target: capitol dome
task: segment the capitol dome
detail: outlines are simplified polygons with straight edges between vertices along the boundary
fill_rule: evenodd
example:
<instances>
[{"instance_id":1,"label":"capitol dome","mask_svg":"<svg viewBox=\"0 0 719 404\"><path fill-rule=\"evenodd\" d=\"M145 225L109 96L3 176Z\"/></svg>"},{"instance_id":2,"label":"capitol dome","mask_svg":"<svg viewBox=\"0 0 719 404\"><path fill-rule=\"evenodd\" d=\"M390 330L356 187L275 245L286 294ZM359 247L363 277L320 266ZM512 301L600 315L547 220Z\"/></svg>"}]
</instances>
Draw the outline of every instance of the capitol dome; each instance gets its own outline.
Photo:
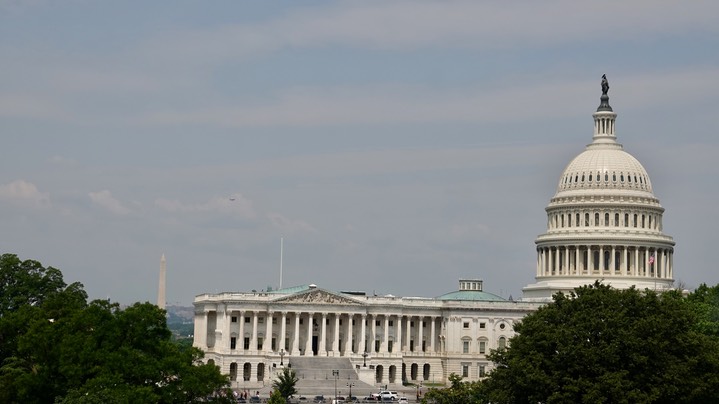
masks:
<instances>
[{"instance_id":1,"label":"capitol dome","mask_svg":"<svg viewBox=\"0 0 719 404\"><path fill-rule=\"evenodd\" d=\"M546 233L537 237L537 282L523 289L525 300L549 300L555 292L571 292L574 288L600 280L617 288L637 287L663 290L673 287L673 238L663 233L662 220L664 211L654 193L648 173L639 161L624 150L615 135L616 114L609 104L608 85L605 77L599 106L594 115L594 131L591 143L567 165L560 177L556 192L546 209L548 220Z\"/></svg>"}]
</instances>

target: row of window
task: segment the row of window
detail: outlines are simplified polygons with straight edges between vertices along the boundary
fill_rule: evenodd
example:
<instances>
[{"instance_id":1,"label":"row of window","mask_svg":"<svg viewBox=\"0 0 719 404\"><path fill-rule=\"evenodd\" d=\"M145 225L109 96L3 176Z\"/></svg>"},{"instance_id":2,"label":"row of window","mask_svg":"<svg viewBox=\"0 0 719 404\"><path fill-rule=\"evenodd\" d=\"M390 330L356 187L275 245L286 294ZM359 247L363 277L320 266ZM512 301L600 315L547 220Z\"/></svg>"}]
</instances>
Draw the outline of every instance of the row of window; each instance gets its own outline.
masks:
<instances>
[{"instance_id":1,"label":"row of window","mask_svg":"<svg viewBox=\"0 0 719 404\"><path fill-rule=\"evenodd\" d=\"M468 321L464 321L463 324L463 328L465 329L469 329L470 327L470 322ZM486 323L484 322L480 322L479 324L479 328L481 329L485 329L486 327ZM503 330L505 329L506 325L505 323L501 323L499 326L500 329Z\"/></svg>"},{"instance_id":2,"label":"row of window","mask_svg":"<svg viewBox=\"0 0 719 404\"><path fill-rule=\"evenodd\" d=\"M251 350L251 341L250 337L243 337L243 350ZM230 341L230 349L233 350L237 349L237 336L231 336ZM261 351L263 347L264 338L258 336L256 350ZM381 344L381 340L374 340L374 352L380 352ZM271 338L271 351L277 351L277 343L276 338ZM291 339L287 338L285 340L285 346L282 348L289 353L290 348L289 344ZM415 342L412 338L409 345L409 352L415 352ZM388 352L392 352L393 350L394 341L392 340L387 341L388 347L387 345ZM422 352L426 352L427 348L427 341L423 340L420 348ZM355 341L353 338L352 344L354 352ZM365 343L370 344L370 340ZM342 350L341 345L338 349ZM339 341L340 345L343 343ZM368 349L364 350L368 352Z\"/></svg>"},{"instance_id":3,"label":"row of window","mask_svg":"<svg viewBox=\"0 0 719 404\"><path fill-rule=\"evenodd\" d=\"M462 354L469 354L471 345L471 339L462 339ZM487 340L483 339L478 341L479 354L485 354L486 352L487 344ZM506 337L499 337L497 345L499 349L504 349L506 346Z\"/></svg>"},{"instance_id":4,"label":"row of window","mask_svg":"<svg viewBox=\"0 0 719 404\"><path fill-rule=\"evenodd\" d=\"M231 323L238 323L238 316L231 316ZM244 323L251 323L251 316L244 316ZM258 317L258 324L264 324L265 317ZM375 323L376 326L382 326L382 320L376 320ZM389 320L388 323L389 327L394 327L394 320ZM272 320L272 324L276 326L278 318L273 317ZM410 327L415 327L415 321L410 321ZM290 325L290 319L286 317L286 325ZM425 327L427 326L427 321L422 321L422 326ZM318 325L317 319L313 319L313 325ZM339 319L339 326L343 325L343 319ZM304 319L300 318L299 324L304 324ZM326 325L330 325L330 320L329 317L326 321ZM355 325L355 319L352 319L352 325ZM365 320L365 325L368 325L368 320Z\"/></svg>"},{"instance_id":5,"label":"row of window","mask_svg":"<svg viewBox=\"0 0 719 404\"><path fill-rule=\"evenodd\" d=\"M625 213L623 215L615 212L613 216L607 212L604 213L602 222L602 216L599 212L595 212L593 216L587 212L583 216L579 213L563 213L551 214L549 220L548 227L553 228L602 226L611 227L627 227L657 230L661 230L661 226L659 216L649 214Z\"/></svg>"},{"instance_id":6,"label":"row of window","mask_svg":"<svg viewBox=\"0 0 719 404\"><path fill-rule=\"evenodd\" d=\"M648 179L643 174L637 175L636 173L632 174L626 174L619 172L618 176L616 172L612 172L611 177L609 172L600 173L600 172L587 174L583 172L581 173L577 173L565 175L562 182L566 186L570 186L573 184L594 183L598 184L603 182L605 183L609 183L611 178L611 182L614 183L633 185L643 188L649 184Z\"/></svg>"}]
</instances>

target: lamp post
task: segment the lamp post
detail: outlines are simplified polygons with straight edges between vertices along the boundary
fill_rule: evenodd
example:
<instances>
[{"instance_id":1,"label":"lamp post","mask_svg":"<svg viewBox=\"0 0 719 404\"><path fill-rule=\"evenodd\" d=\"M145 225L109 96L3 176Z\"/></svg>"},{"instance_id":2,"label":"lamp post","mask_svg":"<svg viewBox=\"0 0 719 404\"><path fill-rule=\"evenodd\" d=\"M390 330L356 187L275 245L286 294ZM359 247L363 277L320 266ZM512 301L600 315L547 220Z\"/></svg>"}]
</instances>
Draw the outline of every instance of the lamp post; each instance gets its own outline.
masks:
<instances>
[{"instance_id":1,"label":"lamp post","mask_svg":"<svg viewBox=\"0 0 719 404\"><path fill-rule=\"evenodd\" d=\"M351 382L350 382L346 384L349 388L349 401L352 401L352 388L355 384Z\"/></svg>"},{"instance_id":2,"label":"lamp post","mask_svg":"<svg viewBox=\"0 0 719 404\"><path fill-rule=\"evenodd\" d=\"M366 367L366 358L368 357L368 353L366 351L362 353L363 361L363 367Z\"/></svg>"},{"instance_id":3,"label":"lamp post","mask_svg":"<svg viewBox=\"0 0 719 404\"><path fill-rule=\"evenodd\" d=\"M284 348L283 350L282 348L279 352L279 353L281 360L280 366L283 366L283 358L285 354Z\"/></svg>"},{"instance_id":4,"label":"lamp post","mask_svg":"<svg viewBox=\"0 0 719 404\"><path fill-rule=\"evenodd\" d=\"M333 369L332 374L335 380L334 385L334 390L335 390L334 394L335 404L337 401L337 382L339 375L339 370L334 370Z\"/></svg>"}]
</instances>

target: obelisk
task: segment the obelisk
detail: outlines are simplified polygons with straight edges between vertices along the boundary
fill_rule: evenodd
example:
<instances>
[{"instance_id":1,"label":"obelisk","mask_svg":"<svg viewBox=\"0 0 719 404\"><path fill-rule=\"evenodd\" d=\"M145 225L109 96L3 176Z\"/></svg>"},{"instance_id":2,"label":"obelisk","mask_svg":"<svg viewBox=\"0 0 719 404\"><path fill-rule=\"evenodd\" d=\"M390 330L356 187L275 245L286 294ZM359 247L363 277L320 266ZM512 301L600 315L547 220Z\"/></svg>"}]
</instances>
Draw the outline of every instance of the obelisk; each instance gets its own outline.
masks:
<instances>
[{"instance_id":1,"label":"obelisk","mask_svg":"<svg viewBox=\"0 0 719 404\"><path fill-rule=\"evenodd\" d=\"M164 254L162 254L160 265L159 285L158 290L157 306L162 309L165 309L166 303L166 260Z\"/></svg>"}]
</instances>

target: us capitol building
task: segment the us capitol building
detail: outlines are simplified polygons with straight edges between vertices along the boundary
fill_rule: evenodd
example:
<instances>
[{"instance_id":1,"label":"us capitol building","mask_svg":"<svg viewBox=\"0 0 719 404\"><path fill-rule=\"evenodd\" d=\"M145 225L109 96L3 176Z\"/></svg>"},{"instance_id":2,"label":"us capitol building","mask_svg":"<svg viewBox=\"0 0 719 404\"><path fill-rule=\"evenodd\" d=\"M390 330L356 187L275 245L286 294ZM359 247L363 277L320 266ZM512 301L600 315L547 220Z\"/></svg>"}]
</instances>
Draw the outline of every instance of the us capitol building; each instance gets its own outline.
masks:
<instances>
[{"instance_id":1,"label":"us capitol building","mask_svg":"<svg viewBox=\"0 0 719 404\"><path fill-rule=\"evenodd\" d=\"M654 194L649 176L639 161L623 150L615 135L616 115L609 104L608 83L604 77L599 108L595 111L592 142L570 162L560 177L556 192L547 206L547 231L536 239L537 262L535 283L524 287L522 300L507 300L485 291L481 279L460 279L458 290L432 298L417 297L377 296L355 291L332 291L313 284L262 292L239 292L197 295L195 299L194 345L206 353L205 360L214 362L231 380L233 387L253 390L270 385L276 370L290 365L304 383L306 379L338 380L397 389L404 382L419 384L446 383L451 372L473 381L482 378L493 366L486 356L491 350L503 347L512 336L514 323L547 302L555 292L570 292L576 287L600 280L619 289L635 286L640 289L665 290L673 286L673 239L662 232L663 209Z\"/></svg>"}]
</instances>

